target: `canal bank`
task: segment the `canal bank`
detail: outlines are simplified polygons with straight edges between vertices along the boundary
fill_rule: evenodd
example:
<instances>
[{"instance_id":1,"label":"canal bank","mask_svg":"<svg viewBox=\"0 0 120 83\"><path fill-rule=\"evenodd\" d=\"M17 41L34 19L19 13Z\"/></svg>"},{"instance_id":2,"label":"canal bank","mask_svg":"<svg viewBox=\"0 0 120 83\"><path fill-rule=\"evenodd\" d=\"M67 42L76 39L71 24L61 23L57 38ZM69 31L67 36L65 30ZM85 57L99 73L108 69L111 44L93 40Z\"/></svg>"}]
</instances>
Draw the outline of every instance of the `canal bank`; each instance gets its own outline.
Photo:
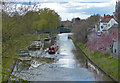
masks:
<instances>
[{"instance_id":1,"label":"canal bank","mask_svg":"<svg viewBox=\"0 0 120 83\"><path fill-rule=\"evenodd\" d=\"M13 71L17 61L16 59L20 58L17 56L17 54L18 50L26 48L27 46L31 44L32 41L34 41L38 40L38 36L40 35L40 39L44 39L47 35L48 37L48 34L28 34L30 35L23 36L18 38L14 40L8 41L6 44L3 44L4 48L3 46L2 59L2 73L1 71L2 75L2 81L9 81L10 80L10 76L11 77L18 79L20 81L27 81L25 80L24 80L13 75L12 74ZM11 47L6 46L9 45L7 43L9 43Z\"/></svg>"},{"instance_id":2,"label":"canal bank","mask_svg":"<svg viewBox=\"0 0 120 83\"><path fill-rule=\"evenodd\" d=\"M116 74L113 75L118 75L116 76L120 75L118 73L118 65L115 67L115 64L114 63L119 64L118 63L118 62L115 58L111 57L109 57L106 53L105 55L95 51L96 52L90 51L88 51L90 50L86 48L85 45L78 42L76 42L74 38L71 37L73 36L69 36L70 39L72 39L75 45L84 55L90 62L91 63L101 72L105 75L106 75L109 80L116 82L118 82L118 79L120 78L115 79L117 78L113 76L112 77L113 73L111 76L110 72L108 72L109 70L109 68L112 68L109 66L113 66L114 68L117 68L117 69L117 73L115 71L113 70L116 70L116 69L111 70L114 71L114 73L116 73ZM108 61L106 65L105 63L105 60L109 61L111 61L106 59L112 59L111 62L109 62ZM97 56L98 56L96 61L95 60L94 56ZM115 62L112 64L111 65L109 64L108 63L112 63L114 60ZM99 56L97 55L101 54L101 56ZM102 67L101 65L102 63ZM104 68L103 66L104 64ZM106 71L107 69L108 71ZM108 70L107 68L108 67Z\"/></svg>"},{"instance_id":3,"label":"canal bank","mask_svg":"<svg viewBox=\"0 0 120 83\"><path fill-rule=\"evenodd\" d=\"M30 63L32 62L26 62L30 64L29 65L25 65L24 62L18 62L15 67L13 72L11 73L17 77L21 78L25 80L32 81L108 81L104 75L95 68L95 69L97 72L97 73L93 71L94 66L90 63L88 61L84 55L78 50L76 48L72 40L70 39L68 39L68 35L71 35L68 33L61 33L63 34L58 34L57 37L58 37L56 43L57 44L59 48L58 52L54 55L49 55L48 53L44 53L40 55L34 54L34 56L39 56L32 59L31 59L33 63L34 60L36 64ZM51 62L47 64L45 59L44 61L40 59L37 59L41 57L45 57L50 59L52 58L55 60ZM44 64L41 63L45 62L44 63ZM31 67L32 65L32 69ZM42 61L44 62L41 62Z\"/></svg>"}]
</instances>

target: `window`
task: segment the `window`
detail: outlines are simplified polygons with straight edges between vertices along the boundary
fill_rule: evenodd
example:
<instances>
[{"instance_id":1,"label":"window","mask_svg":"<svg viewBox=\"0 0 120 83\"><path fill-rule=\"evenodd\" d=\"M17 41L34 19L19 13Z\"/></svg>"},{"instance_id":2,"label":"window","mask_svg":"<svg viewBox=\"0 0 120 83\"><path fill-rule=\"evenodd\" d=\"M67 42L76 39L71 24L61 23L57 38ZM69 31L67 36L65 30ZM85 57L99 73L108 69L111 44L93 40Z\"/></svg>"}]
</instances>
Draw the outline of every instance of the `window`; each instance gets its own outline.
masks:
<instances>
[{"instance_id":1,"label":"window","mask_svg":"<svg viewBox=\"0 0 120 83\"><path fill-rule=\"evenodd\" d=\"M51 49L54 50L54 48Z\"/></svg>"},{"instance_id":2,"label":"window","mask_svg":"<svg viewBox=\"0 0 120 83\"><path fill-rule=\"evenodd\" d=\"M108 24L104 24L102 25L106 25Z\"/></svg>"},{"instance_id":3,"label":"window","mask_svg":"<svg viewBox=\"0 0 120 83\"><path fill-rule=\"evenodd\" d=\"M103 29L103 26L101 26L101 29Z\"/></svg>"},{"instance_id":4,"label":"window","mask_svg":"<svg viewBox=\"0 0 120 83\"><path fill-rule=\"evenodd\" d=\"M115 52L116 54L116 50L115 48Z\"/></svg>"}]
</instances>

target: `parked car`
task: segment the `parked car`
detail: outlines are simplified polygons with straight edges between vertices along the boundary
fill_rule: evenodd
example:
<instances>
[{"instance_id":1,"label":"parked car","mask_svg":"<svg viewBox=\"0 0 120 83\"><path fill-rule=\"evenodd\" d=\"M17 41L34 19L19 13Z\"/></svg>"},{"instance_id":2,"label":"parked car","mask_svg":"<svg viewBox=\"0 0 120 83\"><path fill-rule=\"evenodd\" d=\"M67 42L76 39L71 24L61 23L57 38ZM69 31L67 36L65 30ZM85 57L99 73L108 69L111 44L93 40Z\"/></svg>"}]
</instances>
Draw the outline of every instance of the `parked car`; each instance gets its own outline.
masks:
<instances>
[{"instance_id":1,"label":"parked car","mask_svg":"<svg viewBox=\"0 0 120 83\"><path fill-rule=\"evenodd\" d=\"M97 34L99 36L101 36L102 33L100 32L102 31L98 31Z\"/></svg>"}]
</instances>

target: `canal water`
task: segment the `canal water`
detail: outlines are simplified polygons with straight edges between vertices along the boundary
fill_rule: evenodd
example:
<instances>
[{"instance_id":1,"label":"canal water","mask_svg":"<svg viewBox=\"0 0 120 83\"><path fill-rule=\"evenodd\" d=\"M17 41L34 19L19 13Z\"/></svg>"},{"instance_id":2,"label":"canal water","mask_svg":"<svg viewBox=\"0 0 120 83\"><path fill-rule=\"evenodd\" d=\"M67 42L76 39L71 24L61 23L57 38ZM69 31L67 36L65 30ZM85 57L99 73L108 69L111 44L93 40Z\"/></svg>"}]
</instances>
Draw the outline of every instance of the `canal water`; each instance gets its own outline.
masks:
<instances>
[{"instance_id":1,"label":"canal water","mask_svg":"<svg viewBox=\"0 0 120 83\"><path fill-rule=\"evenodd\" d=\"M61 33L63 34L58 34L57 37L56 43L59 47L59 49L57 53L53 55L50 55L46 52L40 54L38 53L31 53L33 54L32 57L28 57L30 58L30 60L24 61L18 61L14 69L12 74L20 78L22 78L29 81L107 81L107 79L105 75L103 74L89 62L79 49L76 48L72 40L70 39L68 39L68 35L72 35L72 33ZM11 80L14 80L12 77ZM36 56L38 57L33 57Z\"/></svg>"}]
</instances>

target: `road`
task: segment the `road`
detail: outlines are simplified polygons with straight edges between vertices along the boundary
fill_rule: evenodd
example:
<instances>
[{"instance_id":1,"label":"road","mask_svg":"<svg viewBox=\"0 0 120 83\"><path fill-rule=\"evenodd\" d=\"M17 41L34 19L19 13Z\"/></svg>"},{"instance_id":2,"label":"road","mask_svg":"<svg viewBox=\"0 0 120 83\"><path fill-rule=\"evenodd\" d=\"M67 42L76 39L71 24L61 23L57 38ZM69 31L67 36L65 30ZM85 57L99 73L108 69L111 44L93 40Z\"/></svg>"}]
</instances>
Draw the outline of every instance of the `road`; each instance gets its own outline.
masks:
<instances>
[{"instance_id":1,"label":"road","mask_svg":"<svg viewBox=\"0 0 120 83\"><path fill-rule=\"evenodd\" d=\"M58 41L57 39L56 43L59 47L59 48L58 52L54 55L49 55L48 53L42 54L39 55L39 57L38 56L39 52L38 54L36 52L36 55L34 53L34 56L37 56L36 58L32 58L32 61L18 61L18 63L16 65L12 74L13 74L18 77L22 78L29 81L107 81L106 77L100 72L99 72L97 68L96 68L90 63L89 62L86 58L81 52L81 51L77 49L74 45L74 44L71 39L68 39L68 35L72 34L70 33L61 33L63 34L58 34ZM40 57L44 57L45 59L43 60L42 61ZM28 62L28 65L24 65L27 64ZM49 59L46 59L47 57ZM34 62L35 64L32 63ZM40 51L36 51L38 52ZM13 78L12 80L14 80Z\"/></svg>"}]
</instances>

